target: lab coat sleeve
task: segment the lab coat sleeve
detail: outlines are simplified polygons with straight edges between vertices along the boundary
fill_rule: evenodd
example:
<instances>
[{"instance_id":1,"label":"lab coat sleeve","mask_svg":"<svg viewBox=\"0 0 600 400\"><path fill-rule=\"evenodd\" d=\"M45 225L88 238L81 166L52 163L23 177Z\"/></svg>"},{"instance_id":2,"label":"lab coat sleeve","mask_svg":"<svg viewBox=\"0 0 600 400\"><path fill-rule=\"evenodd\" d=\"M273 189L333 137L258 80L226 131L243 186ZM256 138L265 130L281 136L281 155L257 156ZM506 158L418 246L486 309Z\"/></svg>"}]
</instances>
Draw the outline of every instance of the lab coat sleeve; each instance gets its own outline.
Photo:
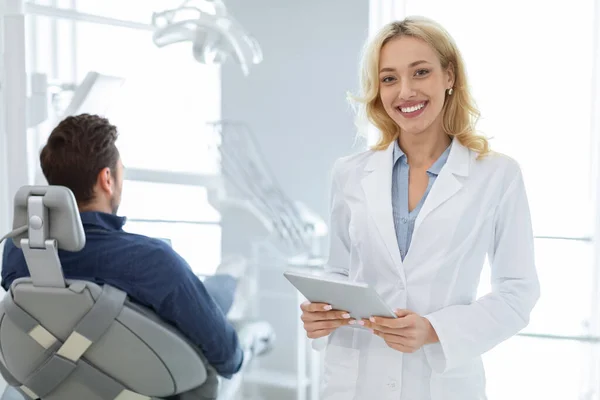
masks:
<instances>
[{"instance_id":1,"label":"lab coat sleeve","mask_svg":"<svg viewBox=\"0 0 600 400\"><path fill-rule=\"evenodd\" d=\"M534 260L534 243L529 206L522 176L519 170L500 202L495 217L494 234L488 253L491 270L492 292L468 305L451 305L425 316L431 323L439 338L440 342L424 346L426 356L433 370L442 373L469 361L481 355L522 330L529 322L530 313L540 297L539 283Z\"/></svg>"},{"instance_id":2,"label":"lab coat sleeve","mask_svg":"<svg viewBox=\"0 0 600 400\"><path fill-rule=\"evenodd\" d=\"M330 215L329 256L328 262L325 266L325 275L339 279L347 278L349 273L350 251L350 243L349 230L350 214L339 179L339 161L333 166L330 200ZM325 349L327 342L328 336L312 340L312 348L319 351Z\"/></svg>"},{"instance_id":3,"label":"lab coat sleeve","mask_svg":"<svg viewBox=\"0 0 600 400\"><path fill-rule=\"evenodd\" d=\"M339 278L348 277L349 272L350 254L350 239L349 234L350 212L344 196L342 187L340 183L339 160L334 166L332 174L332 179L330 201L330 225L329 252L329 258L325 268L325 274Z\"/></svg>"}]
</instances>

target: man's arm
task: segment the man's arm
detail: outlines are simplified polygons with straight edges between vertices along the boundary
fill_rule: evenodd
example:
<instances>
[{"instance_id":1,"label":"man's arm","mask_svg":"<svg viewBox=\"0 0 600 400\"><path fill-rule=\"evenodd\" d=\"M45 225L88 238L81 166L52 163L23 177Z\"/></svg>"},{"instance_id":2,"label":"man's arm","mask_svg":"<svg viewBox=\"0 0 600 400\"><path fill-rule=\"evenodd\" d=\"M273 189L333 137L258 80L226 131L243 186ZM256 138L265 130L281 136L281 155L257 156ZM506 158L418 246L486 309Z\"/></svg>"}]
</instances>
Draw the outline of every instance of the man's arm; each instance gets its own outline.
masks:
<instances>
[{"instance_id":1,"label":"man's arm","mask_svg":"<svg viewBox=\"0 0 600 400\"><path fill-rule=\"evenodd\" d=\"M1 285L4 290L8 291L12 282L14 281L18 271L19 266L26 265L22 251L14 251L19 249L14 245L13 241L9 237L3 244L1 271Z\"/></svg>"},{"instance_id":2,"label":"man's arm","mask_svg":"<svg viewBox=\"0 0 600 400\"><path fill-rule=\"evenodd\" d=\"M236 332L214 300L207 291L203 284L193 273L186 264L185 269L179 278L179 282L167 295L157 309L158 314L164 319L172 323L201 350L207 360L216 370L219 374L227 378L238 372L243 362L243 352L239 344L239 340Z\"/></svg>"}]
</instances>

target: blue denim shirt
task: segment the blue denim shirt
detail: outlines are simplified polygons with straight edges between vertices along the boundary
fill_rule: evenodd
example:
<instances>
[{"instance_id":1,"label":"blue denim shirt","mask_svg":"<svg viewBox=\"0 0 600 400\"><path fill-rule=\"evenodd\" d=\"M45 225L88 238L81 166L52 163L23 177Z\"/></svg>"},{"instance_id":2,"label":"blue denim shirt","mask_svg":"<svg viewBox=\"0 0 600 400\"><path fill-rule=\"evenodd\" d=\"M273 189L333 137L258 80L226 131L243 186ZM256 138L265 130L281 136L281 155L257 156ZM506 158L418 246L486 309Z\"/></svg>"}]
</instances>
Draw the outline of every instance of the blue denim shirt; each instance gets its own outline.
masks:
<instances>
[{"instance_id":1,"label":"blue denim shirt","mask_svg":"<svg viewBox=\"0 0 600 400\"><path fill-rule=\"evenodd\" d=\"M173 325L199 347L209 363L223 376L230 377L241 369L243 354L235 331L197 276L193 272L185 260L163 241L122 231L126 218L98 212L82 212L81 217L86 235L86 246L79 252L58 251L65 278L91 281L101 285L106 283L126 292L132 300L152 309L165 321ZM11 240L7 240L3 255L1 276L3 289L8 290L14 279L30 276L22 250L16 247Z\"/></svg>"},{"instance_id":2,"label":"blue denim shirt","mask_svg":"<svg viewBox=\"0 0 600 400\"><path fill-rule=\"evenodd\" d=\"M418 204L413 210L409 212L408 198L409 190L409 167L405 153L402 151L397 141L395 141L393 152L392 200L393 214L395 229L400 253L403 261L408 251L411 243L415 222L422 207L437 177L448 158L451 147L450 145L433 165L429 168L427 172L429 179L428 185L424 194Z\"/></svg>"}]
</instances>

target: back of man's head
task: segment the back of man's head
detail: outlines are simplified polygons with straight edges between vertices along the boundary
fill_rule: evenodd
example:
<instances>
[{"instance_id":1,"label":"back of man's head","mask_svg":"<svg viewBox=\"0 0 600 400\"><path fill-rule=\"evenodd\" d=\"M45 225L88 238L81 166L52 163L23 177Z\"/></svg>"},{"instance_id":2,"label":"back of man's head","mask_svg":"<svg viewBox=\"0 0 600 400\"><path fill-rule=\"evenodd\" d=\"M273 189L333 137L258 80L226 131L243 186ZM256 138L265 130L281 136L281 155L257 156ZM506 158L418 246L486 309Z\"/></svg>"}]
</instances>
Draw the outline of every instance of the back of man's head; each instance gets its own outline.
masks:
<instances>
[{"instance_id":1,"label":"back of man's head","mask_svg":"<svg viewBox=\"0 0 600 400\"><path fill-rule=\"evenodd\" d=\"M40 154L40 161L42 170L49 184L65 186L71 190L80 206L85 205L94 200L94 189L101 171L108 167L114 177L120 157L115 143L118 136L116 127L110 124L108 120L96 115L82 114L80 115L67 117L53 130Z\"/></svg>"}]
</instances>

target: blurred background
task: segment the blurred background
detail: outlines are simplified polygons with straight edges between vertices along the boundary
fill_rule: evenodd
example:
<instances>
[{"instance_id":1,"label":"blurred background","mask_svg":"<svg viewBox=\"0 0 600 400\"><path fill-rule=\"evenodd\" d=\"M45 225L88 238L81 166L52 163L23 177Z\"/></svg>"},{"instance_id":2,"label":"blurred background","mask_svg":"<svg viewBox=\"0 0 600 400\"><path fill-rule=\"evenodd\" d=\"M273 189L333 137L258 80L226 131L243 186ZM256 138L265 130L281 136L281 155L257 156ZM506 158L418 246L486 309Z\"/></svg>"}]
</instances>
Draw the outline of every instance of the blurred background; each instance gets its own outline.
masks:
<instances>
[{"instance_id":1,"label":"blurred background","mask_svg":"<svg viewBox=\"0 0 600 400\"><path fill-rule=\"evenodd\" d=\"M600 225L598 195L600 187L600 4L594 0L553 1L533 0L478 1L474 0L256 0L190 1L183 3L202 11L191 16L177 11L182 0L2 0L2 16L24 15L24 36L4 19L0 90L0 233L9 230L13 194L22 184L44 184L37 155L54 125L64 116L87 111L104 115L120 129L119 148L127 170L120 214L129 217L125 230L168 239L199 275L212 275L225 255L242 254L251 263L254 295L248 299L253 315L271 322L279 340L274 351L257 361L244 378L244 398L317 400L321 357L310 348L299 319L298 305L302 300L280 274L288 268L319 270L327 257L329 172L336 158L363 150L378 137L374 130L365 141L357 138L353 112L345 93L357 91L360 53L364 41L386 22L414 14L438 20L451 33L463 53L472 90L482 114L479 130L491 139L492 148L516 158L524 172L533 216L537 262L543 293L527 329L485 355L489 400L521 399L600 400ZM193 30L220 12L226 12L230 23L220 26L218 37ZM489 291L489 268L483 271L481 293Z\"/></svg>"}]
</instances>

